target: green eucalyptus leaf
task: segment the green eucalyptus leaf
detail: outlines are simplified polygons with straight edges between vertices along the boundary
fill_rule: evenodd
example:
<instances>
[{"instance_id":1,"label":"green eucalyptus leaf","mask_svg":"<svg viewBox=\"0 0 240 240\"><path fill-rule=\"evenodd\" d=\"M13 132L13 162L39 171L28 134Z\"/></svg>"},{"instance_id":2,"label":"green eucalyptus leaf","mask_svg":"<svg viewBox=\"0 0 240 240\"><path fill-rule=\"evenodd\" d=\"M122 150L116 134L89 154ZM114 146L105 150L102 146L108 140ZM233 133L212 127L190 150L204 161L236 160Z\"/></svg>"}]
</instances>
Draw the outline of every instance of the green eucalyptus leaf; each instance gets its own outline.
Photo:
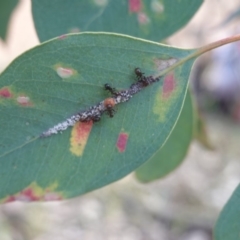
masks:
<instances>
[{"instance_id":1,"label":"green eucalyptus leaf","mask_svg":"<svg viewBox=\"0 0 240 240\"><path fill-rule=\"evenodd\" d=\"M38 36L41 42L64 34L73 32L96 31L113 32L120 33L157 41L163 40L184 26L196 12L202 4L203 0L183 0L179 1L173 0L94 0L71 0L70 2L65 0L32 0L32 9L33 17Z\"/></svg>"},{"instance_id":2,"label":"green eucalyptus leaf","mask_svg":"<svg viewBox=\"0 0 240 240\"><path fill-rule=\"evenodd\" d=\"M238 186L235 190L230 199L224 207L217 221L214 231L214 239L217 240L239 240L240 238L240 204L239 206L240 198L240 185L238 185Z\"/></svg>"},{"instance_id":3,"label":"green eucalyptus leaf","mask_svg":"<svg viewBox=\"0 0 240 240\"><path fill-rule=\"evenodd\" d=\"M3 39L5 39L7 31L8 23L9 23L9 19L13 10L16 6L18 2L18 0L1 0L0 5L0 37Z\"/></svg>"},{"instance_id":4,"label":"green eucalyptus leaf","mask_svg":"<svg viewBox=\"0 0 240 240\"><path fill-rule=\"evenodd\" d=\"M104 186L125 176L137 168L154 155L167 139L173 128L181 110L187 89L189 75L194 59L189 58L184 63L185 58L196 51L192 50L183 50L152 42L116 34L92 33L67 35L63 38L57 38L36 47L18 57L0 76L0 124L1 128L0 143L0 199L4 202L19 200L47 200L67 198L73 197ZM133 70L137 67L141 68L146 76L167 74L161 77L161 81L147 87L137 94L129 101L116 106L116 115L112 118L104 114L99 122L92 124L92 122L78 122L75 126L55 135L45 138L40 138L41 133L66 119L77 112L82 111L109 97L109 93L105 91L103 87L106 82L118 89L127 89L137 80ZM168 74L165 69L170 69Z\"/></svg>"},{"instance_id":5,"label":"green eucalyptus leaf","mask_svg":"<svg viewBox=\"0 0 240 240\"><path fill-rule=\"evenodd\" d=\"M188 92L182 110L178 119L176 125L170 135L163 147L156 152L146 163L136 170L136 178L142 182L149 182L163 177L173 171L181 164L185 157L191 142L193 133L194 124L192 99L191 98L189 90Z\"/></svg>"}]
</instances>

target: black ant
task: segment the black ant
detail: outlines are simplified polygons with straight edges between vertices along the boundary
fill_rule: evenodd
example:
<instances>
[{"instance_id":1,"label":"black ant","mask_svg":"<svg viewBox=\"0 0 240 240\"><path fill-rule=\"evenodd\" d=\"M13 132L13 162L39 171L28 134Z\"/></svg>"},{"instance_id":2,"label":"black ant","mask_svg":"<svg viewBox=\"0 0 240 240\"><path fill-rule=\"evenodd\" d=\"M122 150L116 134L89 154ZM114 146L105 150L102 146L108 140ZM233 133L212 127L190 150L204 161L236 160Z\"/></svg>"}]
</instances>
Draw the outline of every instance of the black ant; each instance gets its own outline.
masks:
<instances>
[{"instance_id":1,"label":"black ant","mask_svg":"<svg viewBox=\"0 0 240 240\"><path fill-rule=\"evenodd\" d=\"M144 79L144 73L139 69L141 68L135 68L135 70L134 71L138 79L138 80L142 80L143 77Z\"/></svg>"},{"instance_id":2,"label":"black ant","mask_svg":"<svg viewBox=\"0 0 240 240\"><path fill-rule=\"evenodd\" d=\"M104 86L106 91L107 89L111 94L116 95L117 91L116 89L110 86L110 84L106 83Z\"/></svg>"},{"instance_id":3,"label":"black ant","mask_svg":"<svg viewBox=\"0 0 240 240\"><path fill-rule=\"evenodd\" d=\"M135 70L134 70L136 75L138 79L138 82L142 83L144 87L148 86L149 84L149 80L148 82L149 77L145 77L144 74L140 69L141 68L135 68Z\"/></svg>"}]
</instances>

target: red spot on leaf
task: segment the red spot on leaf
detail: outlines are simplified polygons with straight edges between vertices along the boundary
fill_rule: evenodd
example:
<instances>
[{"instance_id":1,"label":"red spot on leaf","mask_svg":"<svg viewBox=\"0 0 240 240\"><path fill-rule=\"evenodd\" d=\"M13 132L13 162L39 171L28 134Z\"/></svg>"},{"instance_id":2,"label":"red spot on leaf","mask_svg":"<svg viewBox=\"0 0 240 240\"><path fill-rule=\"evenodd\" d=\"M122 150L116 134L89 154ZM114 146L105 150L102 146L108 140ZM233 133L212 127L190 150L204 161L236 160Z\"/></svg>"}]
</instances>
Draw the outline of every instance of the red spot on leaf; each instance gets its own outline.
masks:
<instances>
[{"instance_id":1,"label":"red spot on leaf","mask_svg":"<svg viewBox=\"0 0 240 240\"><path fill-rule=\"evenodd\" d=\"M174 75L175 74L171 73L169 74L164 78L163 87L163 98L167 98L170 97L170 96L173 91L175 87L175 80Z\"/></svg>"},{"instance_id":2,"label":"red spot on leaf","mask_svg":"<svg viewBox=\"0 0 240 240\"><path fill-rule=\"evenodd\" d=\"M1 88L0 91L0 97L7 98L11 98L12 96L11 92L10 91L7 87L3 87L5 88Z\"/></svg>"},{"instance_id":3,"label":"red spot on leaf","mask_svg":"<svg viewBox=\"0 0 240 240\"><path fill-rule=\"evenodd\" d=\"M142 8L142 4L141 0L129 0L129 11L132 12L140 12Z\"/></svg>"},{"instance_id":4,"label":"red spot on leaf","mask_svg":"<svg viewBox=\"0 0 240 240\"><path fill-rule=\"evenodd\" d=\"M124 152L126 148L127 143L129 134L123 132L121 133L120 133L118 138L117 143L116 145L119 151L120 152Z\"/></svg>"},{"instance_id":5,"label":"red spot on leaf","mask_svg":"<svg viewBox=\"0 0 240 240\"><path fill-rule=\"evenodd\" d=\"M37 201L41 199L39 197L34 195L34 191L30 188L28 188L24 190L15 195L10 196L6 198L4 202L6 203L16 201L26 201L24 202Z\"/></svg>"},{"instance_id":6,"label":"red spot on leaf","mask_svg":"<svg viewBox=\"0 0 240 240\"><path fill-rule=\"evenodd\" d=\"M33 201L44 201L59 200L63 199L63 195L64 194L55 192L54 189L56 189L58 185L56 182L52 184L45 188L40 187L36 182L32 182L28 187L23 190L19 192L14 195L8 196L4 199L1 199L0 202L5 203L16 201L24 201L28 202Z\"/></svg>"},{"instance_id":7,"label":"red spot on leaf","mask_svg":"<svg viewBox=\"0 0 240 240\"><path fill-rule=\"evenodd\" d=\"M40 197L35 195L34 191L32 190L34 189L28 188L24 190L17 196L16 195L16 200L25 201L36 201L40 199Z\"/></svg>"}]
</instances>

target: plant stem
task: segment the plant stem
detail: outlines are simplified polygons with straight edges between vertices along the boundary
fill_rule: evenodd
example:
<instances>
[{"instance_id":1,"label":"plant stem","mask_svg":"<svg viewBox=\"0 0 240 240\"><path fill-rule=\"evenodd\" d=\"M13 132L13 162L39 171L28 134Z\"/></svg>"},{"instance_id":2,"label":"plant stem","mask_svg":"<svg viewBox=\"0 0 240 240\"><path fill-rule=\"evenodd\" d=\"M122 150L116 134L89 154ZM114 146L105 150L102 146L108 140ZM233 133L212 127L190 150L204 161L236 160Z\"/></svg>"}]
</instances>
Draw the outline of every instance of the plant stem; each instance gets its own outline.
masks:
<instances>
[{"instance_id":1,"label":"plant stem","mask_svg":"<svg viewBox=\"0 0 240 240\"><path fill-rule=\"evenodd\" d=\"M216 48L233 42L240 41L240 34L233 36L214 42L202 47L196 49L196 51L184 58L174 64L168 68L167 68L159 73L156 77L159 77L164 75L170 72L177 67L183 64L189 60L197 57L207 52Z\"/></svg>"}]
</instances>

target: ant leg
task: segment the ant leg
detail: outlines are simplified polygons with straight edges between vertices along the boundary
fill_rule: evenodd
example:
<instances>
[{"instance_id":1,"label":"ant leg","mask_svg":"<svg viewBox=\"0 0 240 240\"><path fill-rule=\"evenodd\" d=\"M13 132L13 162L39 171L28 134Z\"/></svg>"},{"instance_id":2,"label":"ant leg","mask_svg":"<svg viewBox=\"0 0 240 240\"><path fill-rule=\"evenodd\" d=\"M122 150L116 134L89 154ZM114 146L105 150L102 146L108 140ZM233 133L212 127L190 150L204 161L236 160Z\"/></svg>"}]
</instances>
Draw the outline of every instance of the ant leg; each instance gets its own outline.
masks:
<instances>
[{"instance_id":1,"label":"ant leg","mask_svg":"<svg viewBox=\"0 0 240 240\"><path fill-rule=\"evenodd\" d=\"M109 117L112 118L114 117L112 116L114 116L116 111L112 108L113 109L109 109Z\"/></svg>"},{"instance_id":2,"label":"ant leg","mask_svg":"<svg viewBox=\"0 0 240 240\"><path fill-rule=\"evenodd\" d=\"M95 122L96 122L100 121L101 117L100 115L96 115L92 117L92 121Z\"/></svg>"},{"instance_id":3,"label":"ant leg","mask_svg":"<svg viewBox=\"0 0 240 240\"><path fill-rule=\"evenodd\" d=\"M116 111L113 107L113 106L109 104L108 106L107 104L106 111L110 118L114 118L113 117Z\"/></svg>"}]
</instances>

